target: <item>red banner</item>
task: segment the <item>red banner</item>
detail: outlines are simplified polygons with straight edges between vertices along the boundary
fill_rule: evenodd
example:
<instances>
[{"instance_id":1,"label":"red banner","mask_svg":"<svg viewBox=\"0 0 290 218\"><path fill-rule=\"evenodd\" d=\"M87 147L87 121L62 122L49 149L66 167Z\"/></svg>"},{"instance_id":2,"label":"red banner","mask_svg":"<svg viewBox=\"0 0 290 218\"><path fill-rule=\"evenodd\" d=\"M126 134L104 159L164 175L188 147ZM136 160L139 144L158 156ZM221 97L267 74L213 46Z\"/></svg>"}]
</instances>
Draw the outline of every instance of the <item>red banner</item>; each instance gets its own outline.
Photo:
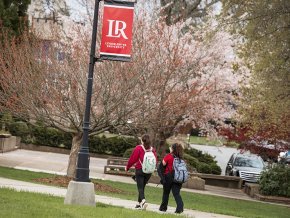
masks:
<instances>
[{"instance_id":1,"label":"red banner","mask_svg":"<svg viewBox=\"0 0 290 218\"><path fill-rule=\"evenodd\" d=\"M134 11L134 3L130 2L116 1L112 0L110 1L105 1L104 4L103 22L102 33L101 45L100 50L100 55L101 59L105 60L126 61L130 61L131 59L132 38L132 34Z\"/></svg>"}]
</instances>

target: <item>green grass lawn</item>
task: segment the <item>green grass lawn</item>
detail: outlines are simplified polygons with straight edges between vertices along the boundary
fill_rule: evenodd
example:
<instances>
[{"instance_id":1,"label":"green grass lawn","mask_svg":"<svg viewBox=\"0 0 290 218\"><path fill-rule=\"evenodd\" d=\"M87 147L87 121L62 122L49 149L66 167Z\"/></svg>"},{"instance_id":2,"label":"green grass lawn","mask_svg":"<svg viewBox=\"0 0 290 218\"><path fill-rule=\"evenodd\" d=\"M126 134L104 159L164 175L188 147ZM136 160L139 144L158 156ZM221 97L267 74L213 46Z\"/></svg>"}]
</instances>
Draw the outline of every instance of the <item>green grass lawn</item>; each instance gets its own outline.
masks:
<instances>
[{"instance_id":1,"label":"green grass lawn","mask_svg":"<svg viewBox=\"0 0 290 218\"><path fill-rule=\"evenodd\" d=\"M244 217L258 218L289 218L290 208L270 204L266 204L261 202L256 202L241 200L236 200L223 197L199 194L196 193L182 192L182 197L184 202L185 208L190 209L221 214ZM106 184L118 189L123 190L127 194L108 193L104 193L96 190L97 194L103 195L107 195L132 200L136 200L137 193L137 189L135 185L116 182L108 181L97 180L97 182ZM162 189L153 187L146 187L146 200L151 203L159 204L161 203ZM169 202L169 206L176 206L176 205L172 195Z\"/></svg>"},{"instance_id":2,"label":"green grass lawn","mask_svg":"<svg viewBox=\"0 0 290 218\"><path fill-rule=\"evenodd\" d=\"M64 205L64 199L60 197L56 197L42 194L31 193L27 192L19 192L12 190L4 188L0 188L0 217L14 218L15 217L29 218L34 217L73 217L77 218L84 217L95 217L114 218L118 217L123 218L130 218L136 217L141 218L152 217L157 218L164 217L164 215L148 211L132 210L119 207L115 207L108 205L97 203L95 207L84 206L68 205ZM174 215L166 214L166 217L177 217Z\"/></svg>"},{"instance_id":3,"label":"green grass lawn","mask_svg":"<svg viewBox=\"0 0 290 218\"><path fill-rule=\"evenodd\" d=\"M290 208L288 207L264 203L260 202L256 202L241 200L236 200L222 197L199 194L196 193L182 192L183 201L186 209L193 209L206 212L210 212L230 215L242 217L257 218L288 218L290 213ZM96 190L97 194L105 195L109 196L118 197L124 199L132 200L136 200L137 194L137 190L136 185L110 181L100 180L96 180L96 182L105 184L122 191L121 193L114 192L114 193L103 192ZM53 177L54 175L42 173L38 173L27 171L18 170L9 168L0 167L0 177L15 179L26 181L34 182L33 179L38 178L44 178ZM160 204L162 193L162 189L154 187L146 187L146 200L151 203ZM169 203L170 206L176 206L172 196L171 197Z\"/></svg>"}]
</instances>

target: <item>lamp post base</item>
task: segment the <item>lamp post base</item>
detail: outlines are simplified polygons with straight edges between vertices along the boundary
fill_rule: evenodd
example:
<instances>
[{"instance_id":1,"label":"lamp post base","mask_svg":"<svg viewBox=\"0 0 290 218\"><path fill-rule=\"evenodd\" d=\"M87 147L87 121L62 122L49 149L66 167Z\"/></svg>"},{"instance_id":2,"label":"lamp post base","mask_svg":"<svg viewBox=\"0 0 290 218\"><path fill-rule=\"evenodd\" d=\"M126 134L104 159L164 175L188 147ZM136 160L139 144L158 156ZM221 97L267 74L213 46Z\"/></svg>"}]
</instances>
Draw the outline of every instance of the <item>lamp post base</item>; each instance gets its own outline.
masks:
<instances>
[{"instance_id":1,"label":"lamp post base","mask_svg":"<svg viewBox=\"0 0 290 218\"><path fill-rule=\"evenodd\" d=\"M95 196L94 184L90 182L84 182L70 181L67 191L66 196L64 202L64 204L83 205L88 206L94 206L96 205Z\"/></svg>"}]
</instances>

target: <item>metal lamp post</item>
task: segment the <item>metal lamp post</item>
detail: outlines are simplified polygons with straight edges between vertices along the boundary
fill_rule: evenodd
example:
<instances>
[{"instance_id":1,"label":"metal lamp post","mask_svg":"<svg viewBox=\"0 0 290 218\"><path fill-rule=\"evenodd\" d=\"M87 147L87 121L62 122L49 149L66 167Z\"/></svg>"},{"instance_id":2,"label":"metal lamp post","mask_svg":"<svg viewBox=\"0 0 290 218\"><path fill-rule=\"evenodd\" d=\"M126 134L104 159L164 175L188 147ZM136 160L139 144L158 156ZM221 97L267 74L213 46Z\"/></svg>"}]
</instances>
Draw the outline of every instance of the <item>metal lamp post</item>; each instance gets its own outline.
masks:
<instances>
[{"instance_id":1,"label":"metal lamp post","mask_svg":"<svg viewBox=\"0 0 290 218\"><path fill-rule=\"evenodd\" d=\"M69 184L66 196L64 202L66 204L73 204L80 205L95 206L95 195L94 184L90 182L89 175L89 164L90 160L89 153L88 140L90 120L90 113L92 92L94 67L96 61L98 60L95 56L96 45L97 31L98 20L99 4L101 0L95 0L94 18L93 22L92 39L91 46L89 67L87 87L87 91L85 111L84 117L83 130L83 135L82 142L80 150L78 154L78 158L75 178Z\"/></svg>"},{"instance_id":2,"label":"metal lamp post","mask_svg":"<svg viewBox=\"0 0 290 218\"><path fill-rule=\"evenodd\" d=\"M97 32L98 18L99 4L101 0L95 0L95 5L93 25L92 35L92 39L90 55L89 70L88 74L87 89L86 103L85 110L83 128L83 135L82 142L80 150L78 154L78 158L76 172L75 181L85 182L89 182L90 181L89 176L89 155L88 138L89 134L90 116L91 100L92 96L93 78L94 69L95 63L98 59L95 56L96 44Z\"/></svg>"}]
</instances>

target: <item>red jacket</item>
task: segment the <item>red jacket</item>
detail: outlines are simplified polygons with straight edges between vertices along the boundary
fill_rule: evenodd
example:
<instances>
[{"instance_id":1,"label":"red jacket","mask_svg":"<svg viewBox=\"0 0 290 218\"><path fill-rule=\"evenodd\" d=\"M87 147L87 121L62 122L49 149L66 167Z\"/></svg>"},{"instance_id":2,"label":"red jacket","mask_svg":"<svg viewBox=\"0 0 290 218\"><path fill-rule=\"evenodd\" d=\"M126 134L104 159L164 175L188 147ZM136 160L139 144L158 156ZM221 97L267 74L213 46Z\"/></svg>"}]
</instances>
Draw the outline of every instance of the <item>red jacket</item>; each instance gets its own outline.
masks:
<instances>
[{"instance_id":1,"label":"red jacket","mask_svg":"<svg viewBox=\"0 0 290 218\"><path fill-rule=\"evenodd\" d=\"M135 169L142 169L142 165L140 164L143 162L143 157L144 159L145 152L141 145L137 145L133 151L128 161L126 168L128 171L135 163ZM157 162L157 158L156 151L153 147L152 151L154 154L156 158L156 164ZM140 162L141 160L141 163Z\"/></svg>"},{"instance_id":2,"label":"red jacket","mask_svg":"<svg viewBox=\"0 0 290 218\"><path fill-rule=\"evenodd\" d=\"M170 153L171 154L167 154L164 158L163 160L166 164L166 166L164 174L172 173L173 171L173 166L174 156Z\"/></svg>"}]
</instances>

